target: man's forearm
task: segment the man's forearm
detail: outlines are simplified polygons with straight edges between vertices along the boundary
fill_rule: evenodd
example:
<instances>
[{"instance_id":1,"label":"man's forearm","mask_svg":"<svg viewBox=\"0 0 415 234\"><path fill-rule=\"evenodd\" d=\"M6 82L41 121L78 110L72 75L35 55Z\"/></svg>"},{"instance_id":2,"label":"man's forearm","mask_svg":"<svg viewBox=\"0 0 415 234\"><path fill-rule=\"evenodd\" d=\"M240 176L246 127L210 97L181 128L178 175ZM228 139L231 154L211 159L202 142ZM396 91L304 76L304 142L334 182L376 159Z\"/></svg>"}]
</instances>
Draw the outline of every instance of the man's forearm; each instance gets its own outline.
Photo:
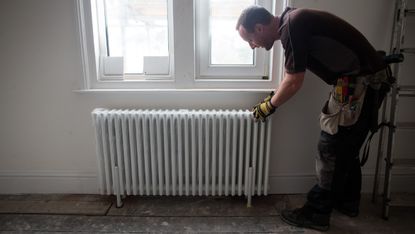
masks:
<instances>
[{"instance_id":1,"label":"man's forearm","mask_svg":"<svg viewBox=\"0 0 415 234\"><path fill-rule=\"evenodd\" d=\"M272 98L271 100L271 104L275 107L281 106L284 103L297 93L298 91L302 86L304 78L305 73L303 71L302 73L298 73L292 74L285 73L284 78L281 83L279 87L276 89L275 94Z\"/></svg>"}]
</instances>

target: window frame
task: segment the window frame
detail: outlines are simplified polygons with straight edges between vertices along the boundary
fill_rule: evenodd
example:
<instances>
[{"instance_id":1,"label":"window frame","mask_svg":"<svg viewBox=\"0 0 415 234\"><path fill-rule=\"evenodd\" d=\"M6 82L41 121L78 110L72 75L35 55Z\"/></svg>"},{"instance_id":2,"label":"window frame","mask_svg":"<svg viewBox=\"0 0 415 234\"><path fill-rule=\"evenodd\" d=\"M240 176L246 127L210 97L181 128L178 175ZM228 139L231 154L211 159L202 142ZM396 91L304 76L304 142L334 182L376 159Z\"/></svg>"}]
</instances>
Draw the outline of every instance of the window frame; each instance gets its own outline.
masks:
<instances>
[{"instance_id":1,"label":"window frame","mask_svg":"<svg viewBox=\"0 0 415 234\"><path fill-rule=\"evenodd\" d=\"M98 13L93 19L93 27L96 27L98 36L96 37L99 42L99 54L100 52L99 60L100 58L99 67L99 79L103 80L120 80L124 81L131 80L158 80L156 79L165 80L169 80L173 79L172 74L172 70L174 66L174 61L171 56L174 50L172 44L173 46L173 29L172 25L173 19L172 4L173 0L166 0L167 4L168 35L169 65L169 70L167 74L150 75L144 74L125 74L113 75L105 73L105 64L108 60L112 61L111 57L112 58L120 58L118 57L112 57L107 55L108 50L106 34L106 20L104 16L105 11L104 6L105 5L104 0L91 0L91 9L95 8Z\"/></svg>"},{"instance_id":2,"label":"window frame","mask_svg":"<svg viewBox=\"0 0 415 234\"><path fill-rule=\"evenodd\" d=\"M118 79L121 77L112 77L109 79L102 79L100 67L101 60L99 47L98 32L96 27L94 27L94 11L91 10L93 0L76 0L76 17L78 26L80 41L80 46L83 71L83 79L82 90L194 90L267 90L274 89L282 77L283 65L282 66L283 56L282 49L280 43L276 43L270 53L270 63L274 65L269 67L270 78L266 80L260 79L235 79L235 77L221 77L221 79L210 77L199 79L197 72L197 63L196 59L197 55L195 35L196 29L196 23L195 16L197 0L167 0L171 5L169 12L172 18L172 22L168 22L172 30L169 33L173 40L170 45L170 74L166 76L147 76L151 79ZM281 2L277 1L273 1L272 13L282 11L286 5L286 1Z\"/></svg>"},{"instance_id":3,"label":"window frame","mask_svg":"<svg viewBox=\"0 0 415 234\"><path fill-rule=\"evenodd\" d=\"M269 79L270 69L269 70L270 52L263 49L254 49L254 64L250 65L217 65L211 64L211 43L209 11L203 9L210 9L209 1L203 0L197 0L195 8L196 42L196 69L197 79L204 79L208 78L213 79L219 79L254 80ZM255 4L263 6L270 11L272 11L272 0L254 0ZM235 31L236 33L236 29L232 28Z\"/></svg>"}]
</instances>

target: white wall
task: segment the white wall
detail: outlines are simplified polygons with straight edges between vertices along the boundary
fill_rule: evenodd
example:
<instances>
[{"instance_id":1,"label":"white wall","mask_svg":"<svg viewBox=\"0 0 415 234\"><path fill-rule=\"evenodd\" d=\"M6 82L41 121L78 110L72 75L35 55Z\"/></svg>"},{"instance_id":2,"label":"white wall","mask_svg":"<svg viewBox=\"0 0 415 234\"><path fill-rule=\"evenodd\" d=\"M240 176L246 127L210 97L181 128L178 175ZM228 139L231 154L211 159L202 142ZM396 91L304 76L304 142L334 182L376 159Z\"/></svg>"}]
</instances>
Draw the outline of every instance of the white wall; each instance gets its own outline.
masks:
<instances>
[{"instance_id":1,"label":"white wall","mask_svg":"<svg viewBox=\"0 0 415 234\"><path fill-rule=\"evenodd\" d=\"M82 72L79 41L77 35L74 0L1 0L0 5L0 165L0 193L97 193L97 169L94 136L90 114L95 107L122 108L217 108L244 109L249 108L264 97L266 93L244 92L198 92L152 92L78 93L72 91L81 88L81 76ZM274 114L273 137L270 172L271 193L290 193L305 192L314 184L314 158L317 153L317 145L319 134L318 116L322 104L327 96L329 88L312 74L308 73L303 90ZM376 48L387 50L390 32L392 13L392 0L309 0L307 1L294 1L294 5L328 10L346 19L363 32ZM373 156L365 168L365 180L367 184L373 173ZM414 179L413 174L402 173L398 182L405 182L408 177ZM368 184L364 190L370 191L372 184Z\"/></svg>"}]
</instances>

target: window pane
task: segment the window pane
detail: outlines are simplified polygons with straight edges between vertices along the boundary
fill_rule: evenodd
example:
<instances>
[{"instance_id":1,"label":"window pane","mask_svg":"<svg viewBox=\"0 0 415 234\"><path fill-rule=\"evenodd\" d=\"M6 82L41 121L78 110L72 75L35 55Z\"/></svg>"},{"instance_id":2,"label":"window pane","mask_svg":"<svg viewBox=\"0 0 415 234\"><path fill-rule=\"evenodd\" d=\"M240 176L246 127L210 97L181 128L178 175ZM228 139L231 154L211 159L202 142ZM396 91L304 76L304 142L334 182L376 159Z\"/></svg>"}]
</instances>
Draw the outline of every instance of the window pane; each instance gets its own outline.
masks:
<instances>
[{"instance_id":1,"label":"window pane","mask_svg":"<svg viewBox=\"0 0 415 234\"><path fill-rule=\"evenodd\" d=\"M143 56L168 56L168 30L167 7L167 0L105 0L105 8L107 32L107 50L108 56L123 56L125 73L143 73Z\"/></svg>"},{"instance_id":2,"label":"window pane","mask_svg":"<svg viewBox=\"0 0 415 234\"><path fill-rule=\"evenodd\" d=\"M220 65L234 64L249 65L253 64L254 53L247 43L241 39L235 28L239 16L243 9L250 5L255 4L255 0L210 0L210 14L209 18L210 20L211 58L211 64Z\"/></svg>"}]
</instances>

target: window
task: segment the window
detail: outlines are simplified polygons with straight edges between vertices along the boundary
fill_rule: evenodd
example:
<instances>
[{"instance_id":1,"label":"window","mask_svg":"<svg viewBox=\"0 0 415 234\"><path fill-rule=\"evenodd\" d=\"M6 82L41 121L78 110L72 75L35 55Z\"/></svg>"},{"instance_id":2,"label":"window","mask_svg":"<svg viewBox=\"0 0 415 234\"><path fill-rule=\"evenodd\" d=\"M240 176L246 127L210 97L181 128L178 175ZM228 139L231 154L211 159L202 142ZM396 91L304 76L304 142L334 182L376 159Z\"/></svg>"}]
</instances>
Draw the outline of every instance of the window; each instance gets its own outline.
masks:
<instances>
[{"instance_id":1,"label":"window","mask_svg":"<svg viewBox=\"0 0 415 234\"><path fill-rule=\"evenodd\" d=\"M269 63L269 53L264 50L252 50L239 36L235 29L236 23L239 16L243 9L251 5L256 4L261 5L271 11L271 1L239 0L211 0L209 1L198 1L196 13L197 23L196 27L197 35L197 46L198 72L201 78L206 77L242 79L268 79L269 71L268 67Z\"/></svg>"},{"instance_id":2,"label":"window","mask_svg":"<svg viewBox=\"0 0 415 234\"><path fill-rule=\"evenodd\" d=\"M167 0L159 0L145 1L146 0L133 1L105 0L96 2L101 5L102 13L105 18L101 27L106 36L106 40L103 40L103 51L109 57L124 57L124 74L144 74L144 61L146 57L169 57L168 22ZM169 72L160 71L161 74Z\"/></svg>"},{"instance_id":3,"label":"window","mask_svg":"<svg viewBox=\"0 0 415 234\"><path fill-rule=\"evenodd\" d=\"M84 69L84 89L246 89L270 89L276 86L281 69L281 49L278 43L270 53L262 49L252 50L247 43L242 40L235 28L237 19L242 9L251 4L261 4L271 11L282 12L284 4L280 1L264 0L128 0L77 0L78 20ZM279 61L271 67L272 61Z\"/></svg>"},{"instance_id":4,"label":"window","mask_svg":"<svg viewBox=\"0 0 415 234\"><path fill-rule=\"evenodd\" d=\"M101 79L127 79L150 78L154 75L169 75L170 71L170 61L169 45L172 40L169 40L169 20L169 6L167 0L154 0L150 1L146 0L100 0L91 5L96 12L95 24L92 26L97 28L99 45Z\"/></svg>"}]
</instances>

